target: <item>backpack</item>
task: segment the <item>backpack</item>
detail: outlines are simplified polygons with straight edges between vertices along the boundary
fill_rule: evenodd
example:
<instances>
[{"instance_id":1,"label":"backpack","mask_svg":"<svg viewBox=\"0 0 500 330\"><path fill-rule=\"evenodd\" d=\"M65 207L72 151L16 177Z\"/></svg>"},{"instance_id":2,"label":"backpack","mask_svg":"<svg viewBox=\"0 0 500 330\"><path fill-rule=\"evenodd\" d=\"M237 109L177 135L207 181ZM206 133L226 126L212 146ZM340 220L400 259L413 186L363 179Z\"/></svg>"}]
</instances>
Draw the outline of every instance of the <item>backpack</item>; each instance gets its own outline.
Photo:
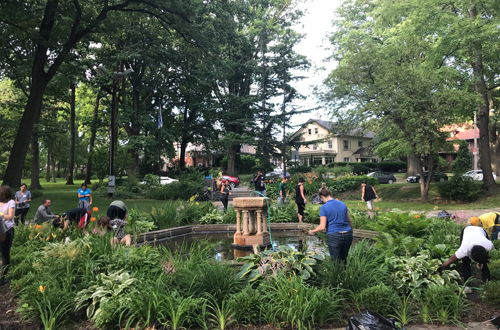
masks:
<instances>
[{"instance_id":1,"label":"backpack","mask_svg":"<svg viewBox=\"0 0 500 330\"><path fill-rule=\"evenodd\" d=\"M439 212L436 217L439 219L450 219L452 218L452 214L451 214L444 210L443 210Z\"/></svg>"}]
</instances>

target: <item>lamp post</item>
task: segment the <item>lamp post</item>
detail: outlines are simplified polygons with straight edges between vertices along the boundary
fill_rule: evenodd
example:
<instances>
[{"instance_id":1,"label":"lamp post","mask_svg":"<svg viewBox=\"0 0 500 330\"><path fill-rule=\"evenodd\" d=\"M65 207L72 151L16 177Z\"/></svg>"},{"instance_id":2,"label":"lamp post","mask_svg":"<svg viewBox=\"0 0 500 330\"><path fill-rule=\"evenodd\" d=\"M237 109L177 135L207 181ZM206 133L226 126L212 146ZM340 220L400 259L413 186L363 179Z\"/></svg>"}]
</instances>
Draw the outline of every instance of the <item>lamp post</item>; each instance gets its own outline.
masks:
<instances>
[{"instance_id":1,"label":"lamp post","mask_svg":"<svg viewBox=\"0 0 500 330\"><path fill-rule=\"evenodd\" d=\"M117 129L116 125L117 109L117 87L118 81L122 81L125 77L134 72L131 68L126 70L123 72L119 72L115 71L111 76L109 72L102 64L96 68L96 72L101 76L106 77L111 77L113 81L112 86L112 95L111 116L110 131L109 166L108 189L108 198L112 198L115 191L114 161L115 150L115 146L117 142ZM125 100L124 94L123 96L124 100Z\"/></svg>"},{"instance_id":2,"label":"lamp post","mask_svg":"<svg viewBox=\"0 0 500 330\"><path fill-rule=\"evenodd\" d=\"M474 111L474 145L473 149L474 163L474 170L477 170L478 164L478 158L477 139L477 124L476 126L477 118L477 111Z\"/></svg>"}]
</instances>

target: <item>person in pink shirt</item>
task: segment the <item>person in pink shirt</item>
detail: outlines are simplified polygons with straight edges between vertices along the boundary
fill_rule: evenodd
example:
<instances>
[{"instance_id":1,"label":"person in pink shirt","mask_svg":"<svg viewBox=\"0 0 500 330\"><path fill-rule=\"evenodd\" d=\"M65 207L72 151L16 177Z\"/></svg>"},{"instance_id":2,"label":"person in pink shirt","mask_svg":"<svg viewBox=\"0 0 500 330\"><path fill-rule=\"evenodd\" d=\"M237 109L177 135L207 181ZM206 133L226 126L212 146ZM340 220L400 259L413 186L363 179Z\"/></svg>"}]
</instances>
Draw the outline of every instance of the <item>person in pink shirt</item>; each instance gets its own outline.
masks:
<instances>
[{"instance_id":1,"label":"person in pink shirt","mask_svg":"<svg viewBox=\"0 0 500 330\"><path fill-rule=\"evenodd\" d=\"M1 250L3 266L2 275L0 279L0 286L6 284L5 276L8 272L10 265L10 252L14 236L14 222L15 210L16 204L12 197L12 192L10 186L0 186L0 216L3 218L0 221L4 221L5 227L7 231L5 233L5 238L0 244L0 250Z\"/></svg>"}]
</instances>

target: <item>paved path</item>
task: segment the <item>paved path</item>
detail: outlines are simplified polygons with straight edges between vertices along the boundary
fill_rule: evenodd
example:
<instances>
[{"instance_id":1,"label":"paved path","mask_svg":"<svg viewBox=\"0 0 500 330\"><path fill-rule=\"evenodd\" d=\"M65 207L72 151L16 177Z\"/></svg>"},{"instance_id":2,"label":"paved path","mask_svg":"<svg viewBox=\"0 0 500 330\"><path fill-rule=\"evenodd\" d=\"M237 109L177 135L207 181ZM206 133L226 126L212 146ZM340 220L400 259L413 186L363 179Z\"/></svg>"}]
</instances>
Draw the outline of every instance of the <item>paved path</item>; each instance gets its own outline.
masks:
<instances>
[{"instance_id":1,"label":"paved path","mask_svg":"<svg viewBox=\"0 0 500 330\"><path fill-rule=\"evenodd\" d=\"M471 218L469 217L483 215L481 214L492 212L499 212L500 214L500 208L489 208L491 209L487 209L465 210L452 210L446 211L453 215L457 218L461 220L467 220ZM428 217L435 217L441 210L439 209L435 211L430 211L426 213L427 218Z\"/></svg>"}]
</instances>

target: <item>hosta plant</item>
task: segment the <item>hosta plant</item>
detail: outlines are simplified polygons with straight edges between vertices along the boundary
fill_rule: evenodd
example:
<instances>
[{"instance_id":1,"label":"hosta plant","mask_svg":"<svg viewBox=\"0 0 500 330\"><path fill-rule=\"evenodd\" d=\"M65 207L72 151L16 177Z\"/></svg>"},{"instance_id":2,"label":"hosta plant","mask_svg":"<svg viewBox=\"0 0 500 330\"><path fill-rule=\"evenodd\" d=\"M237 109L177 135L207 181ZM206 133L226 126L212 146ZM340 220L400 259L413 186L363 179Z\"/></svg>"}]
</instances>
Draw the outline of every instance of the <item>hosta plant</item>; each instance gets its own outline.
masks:
<instances>
[{"instance_id":1,"label":"hosta plant","mask_svg":"<svg viewBox=\"0 0 500 330\"><path fill-rule=\"evenodd\" d=\"M87 317L90 319L95 320L98 316L104 304L113 299L121 297L133 290L132 284L137 280L129 275L127 272L122 271L118 271L109 275L103 273L99 273L96 283L90 284L88 288L78 292L75 299L76 303L76 307L75 308L77 311L87 306Z\"/></svg>"},{"instance_id":2,"label":"hosta plant","mask_svg":"<svg viewBox=\"0 0 500 330\"><path fill-rule=\"evenodd\" d=\"M238 275L241 278L245 278L251 282L268 275L275 276L280 273L288 274L291 273L298 275L299 273L304 279L308 279L311 275L316 273L314 269L317 265L318 261L324 260L324 256L320 254L316 254L312 252L300 252L288 246L280 246L277 251L267 250L258 254L253 254L249 256L238 258L237 261L242 261L246 262L242 267Z\"/></svg>"},{"instance_id":3,"label":"hosta plant","mask_svg":"<svg viewBox=\"0 0 500 330\"><path fill-rule=\"evenodd\" d=\"M427 251L419 255L411 257L392 257L387 260L389 266L392 271L389 279L395 289L404 294L410 293L417 298L421 296L424 291L428 288L436 285L441 286L450 283L457 283L460 278L459 273L455 270L444 270L441 274L437 273L437 269L441 264L441 260L430 258Z\"/></svg>"}]
</instances>

